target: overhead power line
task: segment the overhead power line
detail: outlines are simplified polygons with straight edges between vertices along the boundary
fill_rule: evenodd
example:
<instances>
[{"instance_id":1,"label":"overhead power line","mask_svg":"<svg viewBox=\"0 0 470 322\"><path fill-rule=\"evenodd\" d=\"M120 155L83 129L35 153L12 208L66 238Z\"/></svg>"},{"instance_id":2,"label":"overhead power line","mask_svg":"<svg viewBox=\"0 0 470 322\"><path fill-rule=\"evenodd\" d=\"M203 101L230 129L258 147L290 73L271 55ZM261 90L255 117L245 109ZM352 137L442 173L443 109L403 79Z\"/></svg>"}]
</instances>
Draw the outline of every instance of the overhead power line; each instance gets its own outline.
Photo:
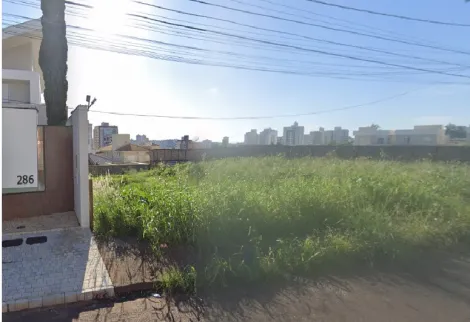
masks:
<instances>
[{"instance_id":1,"label":"overhead power line","mask_svg":"<svg viewBox=\"0 0 470 322\"><path fill-rule=\"evenodd\" d=\"M219 18L191 13L155 5L135 0L136 3L149 6L163 10L166 10L182 14L216 20L230 23L254 29L298 37L308 40L312 40L331 45L353 48L400 57L408 58L442 64L464 67L469 67L457 62L453 62L427 58L414 55L407 55L380 49L337 42L324 39L315 38L299 34L291 33L274 29L262 28L255 26L239 23L237 22ZM67 3L73 6L77 6L80 8L92 9L93 6L68 0ZM19 3L30 6L38 7L39 3L25 1L11 0L4 0L13 3ZM166 20L181 21L181 20L160 16L156 16ZM159 20L153 22L162 24ZM219 28L218 26L204 25ZM284 52L287 48L281 48ZM412 66L417 66L414 62ZM223 28L222 29L230 30L231 29ZM197 30L192 30L190 31L194 32ZM247 31L239 31L243 33ZM252 43L249 47L253 47ZM77 15L74 13L70 15ZM137 15L140 17L144 15ZM185 31L188 31L187 27ZM286 39L292 39L291 37ZM243 41L247 41L244 38ZM203 37L207 37L207 35Z\"/></svg>"},{"instance_id":2,"label":"overhead power line","mask_svg":"<svg viewBox=\"0 0 470 322\"><path fill-rule=\"evenodd\" d=\"M252 120L263 119L286 118L315 115L328 113L369 106L392 100L403 96L407 95L413 91L402 92L402 93L377 100L361 104L347 106L338 108L315 111L315 112L288 114L278 115L256 116L227 117L209 117L187 116L175 116L165 115L147 114L125 113L102 111L98 111L94 110L90 112L124 116L149 117L155 118L174 119L197 120L217 120L221 121L234 120Z\"/></svg>"},{"instance_id":3,"label":"overhead power line","mask_svg":"<svg viewBox=\"0 0 470 322\"><path fill-rule=\"evenodd\" d=\"M365 103L353 105L350 105L338 108L328 109L304 113L286 114L255 116L224 117L211 117L189 116L162 115L154 114L126 113L96 110L89 110L89 112L93 113L123 116L143 117L156 118L171 119L194 120L210 120L219 121L242 120L274 119L275 118L287 118L316 115L352 109L374 105L399 98L414 92L434 86L434 85L419 89L402 92L398 94ZM29 102L10 100L10 102L29 104ZM68 107L68 110L74 110L75 108Z\"/></svg>"},{"instance_id":4,"label":"overhead power line","mask_svg":"<svg viewBox=\"0 0 470 322\"><path fill-rule=\"evenodd\" d=\"M312 23L307 22L295 19L285 18L273 15L265 14L251 11L213 3L207 1L197 0L188 0L188 1L205 5L210 6L221 8L232 11L241 13L263 17L272 19L294 23L302 25L316 27L328 30L346 33L372 38L393 42L422 47L438 50L449 52L457 53L466 55L470 55L470 52L457 50L434 45L417 43L404 40L395 39L383 36L372 35L359 32L351 30L344 29L331 27L323 25Z\"/></svg>"},{"instance_id":5,"label":"overhead power line","mask_svg":"<svg viewBox=\"0 0 470 322\"><path fill-rule=\"evenodd\" d=\"M276 2L272 0L258 0L275 6L281 7L298 12L306 13L310 15L323 17L329 19L342 22L348 24L347 28L348 27L352 26L358 29L356 26L361 27L370 32L375 33L379 31L383 33L397 37L405 37L413 41L417 41L431 43L436 43L429 40L418 38L391 30L383 29L377 26L373 26L358 22L336 17L329 15L321 14L304 8L300 8L282 3ZM235 1L239 2L239 0L231 0Z\"/></svg>"},{"instance_id":6,"label":"overhead power line","mask_svg":"<svg viewBox=\"0 0 470 322\"><path fill-rule=\"evenodd\" d=\"M457 23L441 21L426 19L417 18L406 16L389 13L379 12L366 9L357 8L338 4L336 4L319 0L307 0L307 1L315 3L326 6L335 7L347 10L366 13L368 14L377 15L395 18L406 20L426 23L433 24L450 26L459 27L470 27L470 24Z\"/></svg>"},{"instance_id":7,"label":"overhead power line","mask_svg":"<svg viewBox=\"0 0 470 322\"><path fill-rule=\"evenodd\" d=\"M316 38L299 34L274 29L266 28L238 22L232 20L213 17L205 15L190 13L184 11L171 9L160 6L139 1L134 2L144 5L164 10L175 12L181 14L204 18L216 20L225 22L253 29L282 34L299 37L304 39L316 41L333 45L353 48L396 56L421 60L449 65L467 67L457 63L448 62L440 60L425 58L413 55L402 54L385 50L364 46L348 44L329 40Z\"/></svg>"},{"instance_id":8,"label":"overhead power line","mask_svg":"<svg viewBox=\"0 0 470 322\"><path fill-rule=\"evenodd\" d=\"M165 46L176 48L179 50L189 50L199 52L211 52L230 55L234 57L244 57L238 53L219 51L213 51L198 47L181 45L149 39L140 38L126 35L115 35L127 40L117 43L111 43L112 48L104 47L102 42L109 44L104 38L94 39L96 43L90 44L84 44L79 42L74 44L88 48L112 51L132 55L144 56L152 58L194 64L210 66L226 67L240 69L281 73L310 76L317 76L342 79L351 79L347 76L368 76L392 74L393 73L355 73L351 72L342 74L329 71L322 72L305 70L298 70L273 68L270 65L267 69L259 63L255 66L250 66L230 63L209 61L199 59L195 60L179 56L163 56L156 53L154 49L145 46L146 50L130 50L126 47L133 44L128 42L130 40ZM128 14L132 17L148 20L175 28L180 28L195 32L208 33L213 33L220 36L233 37L250 42L260 43L260 44L290 49L302 52L312 52L339 58L347 58L364 62L378 64L385 66L400 68L422 72L461 77L470 78L470 76L431 69L426 69L398 64L394 64L377 60L353 56L334 53L327 51L320 51L308 48L282 43L267 41L260 39L248 37L196 27L185 24L177 24L159 19L155 19L142 15ZM83 31L92 32L94 30L72 25L68 25L69 28ZM32 19L29 17L17 16L26 19ZM6 15L15 16L7 13ZM77 41L76 38L71 41ZM119 44L119 48L115 47Z\"/></svg>"},{"instance_id":9,"label":"overhead power line","mask_svg":"<svg viewBox=\"0 0 470 322\"><path fill-rule=\"evenodd\" d=\"M223 35L240 39L249 40L265 44L283 47L290 48L303 51L311 52L324 55L366 62L373 63L386 66L395 67L418 71L438 74L457 77L466 78L470 78L468 75L451 73L404 65L389 63L373 59L366 59L344 54L340 54L319 50L312 49L299 46L292 45L276 42L264 40L221 32L217 31L209 30L203 28L199 28L182 24L178 24L169 22L140 15L130 14L133 16L152 21L154 21L169 25L182 27L203 32L208 32Z\"/></svg>"}]
</instances>

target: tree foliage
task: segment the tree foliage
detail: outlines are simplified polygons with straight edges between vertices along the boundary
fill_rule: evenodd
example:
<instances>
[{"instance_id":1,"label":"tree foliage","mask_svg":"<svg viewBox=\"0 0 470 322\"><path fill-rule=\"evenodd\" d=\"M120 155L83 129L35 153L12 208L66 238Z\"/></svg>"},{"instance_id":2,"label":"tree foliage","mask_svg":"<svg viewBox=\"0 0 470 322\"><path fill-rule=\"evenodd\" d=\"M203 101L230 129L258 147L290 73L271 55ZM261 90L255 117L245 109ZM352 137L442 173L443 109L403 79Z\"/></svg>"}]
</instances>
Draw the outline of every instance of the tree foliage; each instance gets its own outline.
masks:
<instances>
[{"instance_id":1,"label":"tree foliage","mask_svg":"<svg viewBox=\"0 0 470 322\"><path fill-rule=\"evenodd\" d=\"M44 92L48 121L48 125L64 125L67 120L67 106L66 106L68 86L67 77L67 60L68 48L66 35L65 12L65 0L41 0L41 5L42 15L41 20L43 35L39 55L39 64L43 73L44 82L45 88Z\"/></svg>"},{"instance_id":2,"label":"tree foliage","mask_svg":"<svg viewBox=\"0 0 470 322\"><path fill-rule=\"evenodd\" d=\"M450 123L444 128L446 129L445 132L449 137L453 139L456 138L466 138L467 136L467 131L465 126L458 126L454 124Z\"/></svg>"},{"instance_id":3,"label":"tree foliage","mask_svg":"<svg viewBox=\"0 0 470 322\"><path fill-rule=\"evenodd\" d=\"M375 123L371 124L371 126L370 127L376 130L379 130L380 128L381 127L377 124L373 124Z\"/></svg>"}]
</instances>

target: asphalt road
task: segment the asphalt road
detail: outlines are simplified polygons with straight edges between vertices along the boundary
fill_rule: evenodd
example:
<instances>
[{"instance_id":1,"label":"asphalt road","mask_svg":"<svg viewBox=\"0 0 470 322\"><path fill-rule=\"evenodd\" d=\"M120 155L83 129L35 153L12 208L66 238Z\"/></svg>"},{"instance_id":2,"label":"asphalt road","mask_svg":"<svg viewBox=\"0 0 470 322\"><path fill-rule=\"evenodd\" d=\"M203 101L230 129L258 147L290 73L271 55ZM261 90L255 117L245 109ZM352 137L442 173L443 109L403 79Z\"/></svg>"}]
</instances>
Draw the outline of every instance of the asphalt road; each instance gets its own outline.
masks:
<instances>
[{"instance_id":1,"label":"asphalt road","mask_svg":"<svg viewBox=\"0 0 470 322\"><path fill-rule=\"evenodd\" d=\"M439 322L459 322L470 321L470 263L458 264L462 270L446 270L430 279L421 279L409 276L402 276L387 274L377 274L373 276L359 276L344 278L331 278L315 282L302 281L282 286L267 286L248 290L239 288L236 292L228 290L216 296L206 297L202 300L178 301L152 297L128 300L123 302L101 302L77 304L46 309L3 314L3 321L10 322L24 321L51 322L63 322L78 321L82 322L101 321L111 322L124 321L255 321L363 321L378 322L382 321Z\"/></svg>"}]
</instances>

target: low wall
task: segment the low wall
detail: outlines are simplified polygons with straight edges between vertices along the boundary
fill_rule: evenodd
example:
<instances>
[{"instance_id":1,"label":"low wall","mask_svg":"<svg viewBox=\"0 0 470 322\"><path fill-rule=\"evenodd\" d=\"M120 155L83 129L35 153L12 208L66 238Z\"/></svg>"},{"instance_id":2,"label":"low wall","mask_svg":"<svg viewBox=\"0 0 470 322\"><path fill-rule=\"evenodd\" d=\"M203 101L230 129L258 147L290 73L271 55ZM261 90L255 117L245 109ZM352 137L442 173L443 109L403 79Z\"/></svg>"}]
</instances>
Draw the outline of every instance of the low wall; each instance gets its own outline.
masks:
<instances>
[{"instance_id":1,"label":"low wall","mask_svg":"<svg viewBox=\"0 0 470 322\"><path fill-rule=\"evenodd\" d=\"M385 159L409 161L415 160L426 159L437 161L451 161L470 162L470 146L293 146L244 146L229 148L223 148L201 149L187 150L184 156L184 160L197 162L206 159L216 159L232 157L244 157L269 156L280 155L291 158L308 156L317 157L324 157L328 155L333 154L340 158L349 159L361 157L365 157L375 159ZM174 150L172 154L151 151L151 162L155 163L167 161L181 161L182 155L181 150Z\"/></svg>"},{"instance_id":2,"label":"low wall","mask_svg":"<svg viewBox=\"0 0 470 322\"><path fill-rule=\"evenodd\" d=\"M138 171L149 170L149 165L147 164L128 164L130 165L122 164L117 164L115 165L89 165L89 172L92 176L96 176L110 174L124 174L130 171Z\"/></svg>"}]
</instances>

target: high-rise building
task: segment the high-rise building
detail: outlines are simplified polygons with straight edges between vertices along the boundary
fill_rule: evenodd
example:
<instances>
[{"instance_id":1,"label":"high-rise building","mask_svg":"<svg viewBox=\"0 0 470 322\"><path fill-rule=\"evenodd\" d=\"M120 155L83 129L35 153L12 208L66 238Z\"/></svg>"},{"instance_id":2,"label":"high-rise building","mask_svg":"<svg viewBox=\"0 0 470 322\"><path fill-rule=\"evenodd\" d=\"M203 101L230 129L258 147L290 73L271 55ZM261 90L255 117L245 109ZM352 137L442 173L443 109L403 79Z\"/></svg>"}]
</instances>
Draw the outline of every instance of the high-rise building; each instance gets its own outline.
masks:
<instances>
[{"instance_id":1,"label":"high-rise building","mask_svg":"<svg viewBox=\"0 0 470 322\"><path fill-rule=\"evenodd\" d=\"M288 127L284 127L283 134L283 144L286 145L290 146L303 145L304 143L304 128L303 126L299 126L297 122L293 122L295 123L292 126Z\"/></svg>"},{"instance_id":2,"label":"high-rise building","mask_svg":"<svg viewBox=\"0 0 470 322\"><path fill-rule=\"evenodd\" d=\"M112 126L108 123L103 122L101 125L95 127L93 131L93 138L95 151L103 147L108 146L112 144L112 135L114 134L118 134L118 127L116 126Z\"/></svg>"},{"instance_id":3,"label":"high-rise building","mask_svg":"<svg viewBox=\"0 0 470 322\"><path fill-rule=\"evenodd\" d=\"M275 130L270 129L272 128L266 128L268 129L264 129L259 135L259 140L258 140L260 145L273 145L277 144L277 138L278 132Z\"/></svg>"},{"instance_id":4,"label":"high-rise building","mask_svg":"<svg viewBox=\"0 0 470 322\"><path fill-rule=\"evenodd\" d=\"M259 136L256 129L253 129L249 132L245 133L244 140L244 144L247 145L255 145L259 144Z\"/></svg>"},{"instance_id":5,"label":"high-rise building","mask_svg":"<svg viewBox=\"0 0 470 322\"><path fill-rule=\"evenodd\" d=\"M225 136L224 138L223 136L222 145L224 147L228 147L229 143L229 137Z\"/></svg>"},{"instance_id":6,"label":"high-rise building","mask_svg":"<svg viewBox=\"0 0 470 322\"><path fill-rule=\"evenodd\" d=\"M136 139L135 141L137 145L148 145L150 144L150 140L145 136L147 135L142 135L138 134L136 135Z\"/></svg>"},{"instance_id":7,"label":"high-rise building","mask_svg":"<svg viewBox=\"0 0 470 322\"><path fill-rule=\"evenodd\" d=\"M346 144L349 140L349 130L339 127L335 127L334 130L325 130L324 128L320 127L318 131L314 131L310 132L311 140L313 145L320 145L341 144Z\"/></svg>"},{"instance_id":8,"label":"high-rise building","mask_svg":"<svg viewBox=\"0 0 470 322\"><path fill-rule=\"evenodd\" d=\"M204 140L201 143L201 148L205 149L209 149L212 148L212 141L210 140L206 140L208 139Z\"/></svg>"},{"instance_id":9,"label":"high-rise building","mask_svg":"<svg viewBox=\"0 0 470 322\"><path fill-rule=\"evenodd\" d=\"M93 145L94 147L93 138L93 128L92 124L89 123L88 126L88 153L93 153Z\"/></svg>"},{"instance_id":10,"label":"high-rise building","mask_svg":"<svg viewBox=\"0 0 470 322\"><path fill-rule=\"evenodd\" d=\"M320 127L318 131L314 131L310 132L311 140L311 144L314 145L324 145L325 143L324 135L325 137L325 132L323 127Z\"/></svg>"}]
</instances>

